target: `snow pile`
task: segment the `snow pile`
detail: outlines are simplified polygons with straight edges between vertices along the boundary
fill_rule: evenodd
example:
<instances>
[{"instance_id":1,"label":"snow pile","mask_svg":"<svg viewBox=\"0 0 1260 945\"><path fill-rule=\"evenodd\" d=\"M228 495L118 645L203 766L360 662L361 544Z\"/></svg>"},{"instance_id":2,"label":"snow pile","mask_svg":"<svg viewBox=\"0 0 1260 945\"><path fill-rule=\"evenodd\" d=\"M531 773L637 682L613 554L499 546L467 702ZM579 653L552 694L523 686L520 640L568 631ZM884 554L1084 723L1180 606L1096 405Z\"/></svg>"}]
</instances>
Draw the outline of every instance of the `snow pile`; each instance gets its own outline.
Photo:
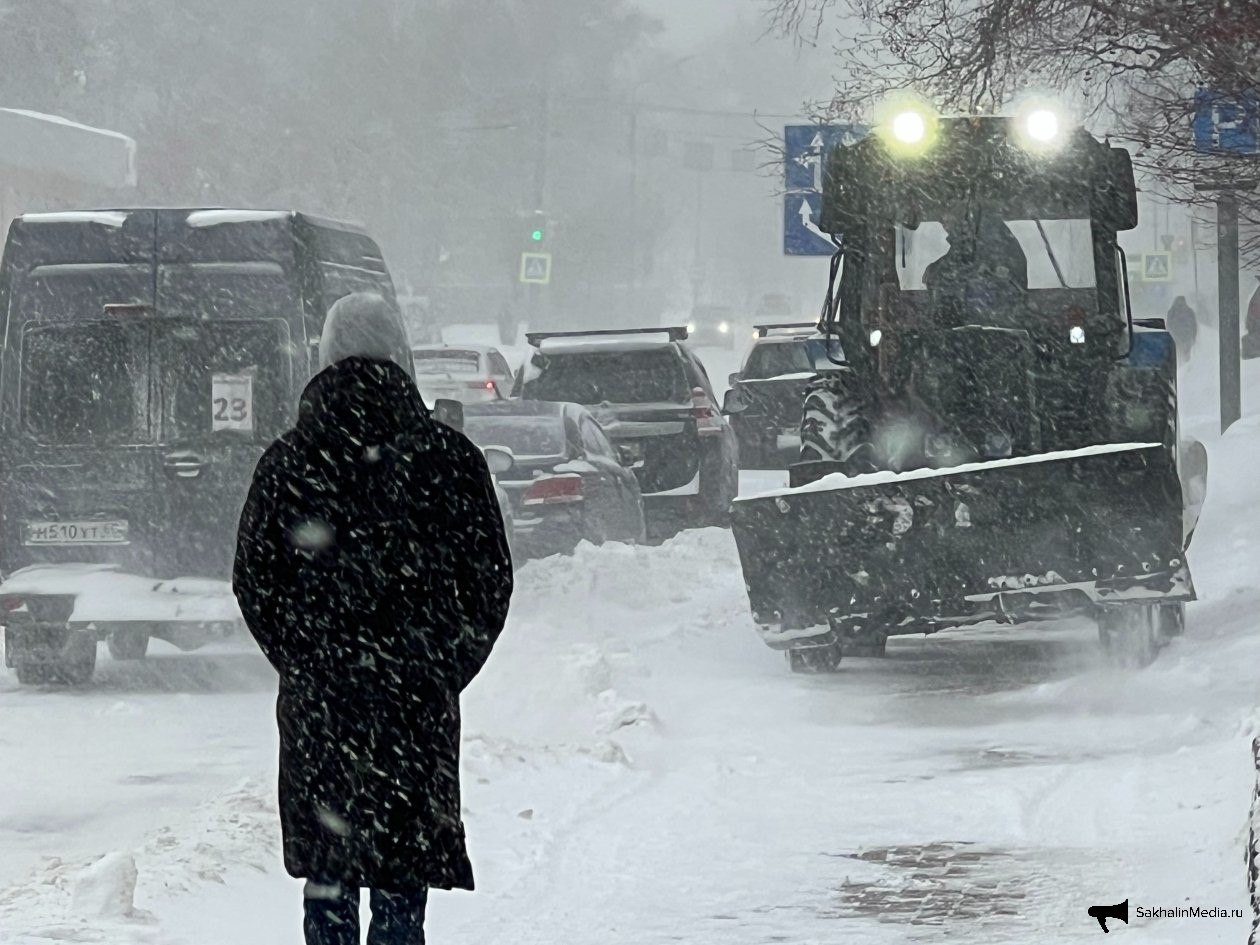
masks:
<instances>
[{"instance_id":1,"label":"snow pile","mask_svg":"<svg viewBox=\"0 0 1260 945\"><path fill-rule=\"evenodd\" d=\"M276 868L280 845L274 792L254 781L244 781L231 790L208 801L177 826L160 827L137 852L114 851L103 856L72 861L50 858L27 882L0 893L0 942L33 945L38 942L70 940L108 945L149 940L153 914L139 905L166 904L173 896L203 896L207 883L223 885L228 876L247 869L260 876Z\"/></svg>"},{"instance_id":2,"label":"snow pile","mask_svg":"<svg viewBox=\"0 0 1260 945\"><path fill-rule=\"evenodd\" d=\"M484 671L465 694L464 730L468 738L490 733L514 742L553 749L562 746L604 754L606 741L628 735L650 737L669 725L641 695L657 651L709 633L725 619L748 625L747 602L730 533L714 529L686 533L658 548L609 543L601 548L583 542L571 557L556 556L527 564L519 574L508 626ZM679 606L700 599L709 605L698 610Z\"/></svg>"},{"instance_id":3,"label":"snow pile","mask_svg":"<svg viewBox=\"0 0 1260 945\"><path fill-rule=\"evenodd\" d=\"M138 875L135 859L130 853L116 852L106 855L79 873L74 882L72 893L72 912L85 919L126 917L134 913L134 898Z\"/></svg>"}]
</instances>

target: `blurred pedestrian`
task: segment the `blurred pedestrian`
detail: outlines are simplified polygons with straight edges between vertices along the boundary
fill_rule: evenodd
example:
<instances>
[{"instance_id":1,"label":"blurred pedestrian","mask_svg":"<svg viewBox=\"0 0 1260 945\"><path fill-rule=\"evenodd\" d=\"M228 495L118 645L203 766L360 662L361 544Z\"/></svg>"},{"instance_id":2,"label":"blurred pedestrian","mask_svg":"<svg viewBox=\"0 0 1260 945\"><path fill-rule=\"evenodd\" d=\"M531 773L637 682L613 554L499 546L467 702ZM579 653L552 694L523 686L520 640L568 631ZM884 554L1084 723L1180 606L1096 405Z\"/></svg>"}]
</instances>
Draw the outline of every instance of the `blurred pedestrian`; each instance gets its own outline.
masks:
<instances>
[{"instance_id":1,"label":"blurred pedestrian","mask_svg":"<svg viewBox=\"0 0 1260 945\"><path fill-rule=\"evenodd\" d=\"M1184 296L1177 296L1169 308L1166 320L1167 328L1174 341L1179 361L1184 362L1190 358L1198 332L1198 327L1196 315Z\"/></svg>"},{"instance_id":2,"label":"blurred pedestrian","mask_svg":"<svg viewBox=\"0 0 1260 945\"><path fill-rule=\"evenodd\" d=\"M1260 285L1257 285L1250 299L1244 323L1245 334L1242 339L1242 357L1248 359L1260 358ZM1256 280L1260 280L1259 275Z\"/></svg>"},{"instance_id":3,"label":"blurred pedestrian","mask_svg":"<svg viewBox=\"0 0 1260 945\"><path fill-rule=\"evenodd\" d=\"M460 813L459 763L460 693L481 668L504 624L513 583L503 523L484 457L463 435L433 420L412 379L406 333L396 310L378 296L356 295L337 301L328 314L320 345L321 371L304 390L296 427L270 446L258 465L240 525L233 584L246 624L279 674L280 805L286 869L306 881L304 928L308 945L359 945L359 889L371 889L372 945L421 945L428 888L473 888Z\"/></svg>"}]
</instances>

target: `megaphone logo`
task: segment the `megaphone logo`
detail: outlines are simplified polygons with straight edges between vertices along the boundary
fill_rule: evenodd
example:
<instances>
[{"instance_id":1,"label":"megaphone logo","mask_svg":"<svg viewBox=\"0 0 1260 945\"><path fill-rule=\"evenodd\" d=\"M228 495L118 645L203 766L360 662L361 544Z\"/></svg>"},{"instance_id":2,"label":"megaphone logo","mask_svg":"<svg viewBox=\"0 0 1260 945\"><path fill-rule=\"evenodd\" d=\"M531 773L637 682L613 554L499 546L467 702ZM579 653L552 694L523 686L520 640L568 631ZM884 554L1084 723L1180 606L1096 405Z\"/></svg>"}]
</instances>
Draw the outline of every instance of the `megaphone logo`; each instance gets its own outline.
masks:
<instances>
[{"instance_id":1,"label":"megaphone logo","mask_svg":"<svg viewBox=\"0 0 1260 945\"><path fill-rule=\"evenodd\" d=\"M1088 915L1096 919L1104 933L1108 933L1107 919L1111 918L1118 919L1127 925L1129 920L1129 902L1127 898L1123 902L1112 905L1100 906L1092 906L1088 908Z\"/></svg>"}]
</instances>

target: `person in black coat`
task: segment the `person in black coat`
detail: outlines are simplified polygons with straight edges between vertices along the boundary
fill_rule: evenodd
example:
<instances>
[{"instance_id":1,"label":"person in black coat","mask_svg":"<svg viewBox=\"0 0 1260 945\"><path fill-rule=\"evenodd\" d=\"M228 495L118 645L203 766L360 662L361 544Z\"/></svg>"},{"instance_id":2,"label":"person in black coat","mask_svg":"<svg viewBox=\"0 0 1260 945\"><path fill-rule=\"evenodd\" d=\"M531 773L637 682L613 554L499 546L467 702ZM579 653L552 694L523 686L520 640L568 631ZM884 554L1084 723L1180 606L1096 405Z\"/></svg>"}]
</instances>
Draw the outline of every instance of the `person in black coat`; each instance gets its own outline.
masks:
<instances>
[{"instance_id":1,"label":"person in black coat","mask_svg":"<svg viewBox=\"0 0 1260 945\"><path fill-rule=\"evenodd\" d=\"M1179 361L1185 362L1189 359L1197 338L1198 326L1196 315L1184 296L1177 296L1171 305L1166 318L1166 326L1173 339Z\"/></svg>"},{"instance_id":2,"label":"person in black coat","mask_svg":"<svg viewBox=\"0 0 1260 945\"><path fill-rule=\"evenodd\" d=\"M233 586L247 625L280 677L277 715L280 731L279 797L286 869L307 881L305 932L310 945L357 944L359 888L372 889L372 943L421 943L427 888L474 888L459 809L460 694L484 664L506 618L513 581L503 523L484 457L462 434L433 420L404 364L410 359L398 314L379 297L350 296L331 309L321 342L321 370L301 397L297 427L272 444L258 464L240 524Z\"/></svg>"}]
</instances>

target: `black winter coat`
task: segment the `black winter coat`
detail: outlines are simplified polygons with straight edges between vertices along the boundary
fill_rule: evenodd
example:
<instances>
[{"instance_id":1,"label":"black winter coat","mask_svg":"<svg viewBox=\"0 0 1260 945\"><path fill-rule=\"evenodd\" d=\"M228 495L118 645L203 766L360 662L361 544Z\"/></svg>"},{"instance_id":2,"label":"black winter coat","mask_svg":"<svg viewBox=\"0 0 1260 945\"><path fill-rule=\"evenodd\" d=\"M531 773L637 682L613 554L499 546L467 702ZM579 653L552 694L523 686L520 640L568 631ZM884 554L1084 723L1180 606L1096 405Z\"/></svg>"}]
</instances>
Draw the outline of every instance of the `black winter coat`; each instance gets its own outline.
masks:
<instances>
[{"instance_id":1,"label":"black winter coat","mask_svg":"<svg viewBox=\"0 0 1260 945\"><path fill-rule=\"evenodd\" d=\"M271 446L258 465L240 524L233 584L245 621L279 675L280 803L286 868L293 876L389 889L473 887L461 820L459 783L460 693L484 664L506 618L513 582L503 523L484 457L463 435L434 421L406 372L392 363L353 358L333 364L312 380L302 396L298 426Z\"/></svg>"}]
</instances>

